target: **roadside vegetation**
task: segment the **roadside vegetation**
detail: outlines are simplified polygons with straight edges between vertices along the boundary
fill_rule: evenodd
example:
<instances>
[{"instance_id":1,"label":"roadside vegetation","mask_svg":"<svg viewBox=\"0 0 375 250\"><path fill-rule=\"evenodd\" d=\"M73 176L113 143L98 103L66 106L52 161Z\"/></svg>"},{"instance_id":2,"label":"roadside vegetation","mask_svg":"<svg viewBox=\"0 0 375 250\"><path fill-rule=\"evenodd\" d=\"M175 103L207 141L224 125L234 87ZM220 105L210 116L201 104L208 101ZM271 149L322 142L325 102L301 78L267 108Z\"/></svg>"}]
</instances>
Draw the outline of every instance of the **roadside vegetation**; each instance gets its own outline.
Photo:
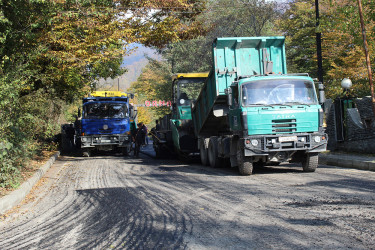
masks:
<instances>
[{"instance_id":1,"label":"roadside vegetation","mask_svg":"<svg viewBox=\"0 0 375 250\"><path fill-rule=\"evenodd\" d=\"M343 94L340 81L344 78L351 78L353 85L350 95L361 97L370 95L370 89L364 52L362 35L357 2L349 0L319 0L320 20L320 26L316 30L315 0L304 0L284 1L284 3L260 0L217 0L207 2L206 10L196 18L201 21L205 35L191 39L169 44L160 51L164 59L161 63L173 73L201 72L210 70L211 54L211 44L215 37L277 36L281 35L286 37L286 48L288 73L309 73L313 78L317 78L316 31L322 32L323 75L327 98L335 98ZM140 78L132 85L132 89L138 94L142 100L167 98L165 91L170 84L171 77L157 68L152 71L147 66ZM375 6L372 1L362 0L371 63L373 64L375 56L375 40L373 35L375 31ZM146 115L153 115L155 119L170 111L154 108ZM148 77L156 79L162 77L163 81L154 82L143 80ZM156 83L158 88L153 88ZM156 62L150 62L151 66ZM159 86L164 84L165 88ZM170 89L168 93L170 99Z\"/></svg>"},{"instance_id":2,"label":"roadside vegetation","mask_svg":"<svg viewBox=\"0 0 375 250\"><path fill-rule=\"evenodd\" d=\"M132 52L131 43L140 43L157 49L164 59L158 61L151 59L129 91L134 91L138 104L148 100L170 100L171 74L177 73L210 71L211 44L215 37L232 36L268 36L285 35L289 72L305 72L317 78L316 46L315 37L315 0L297 0L284 3L261 0L155 0L136 1L104 0L93 1L83 0L32 0L11 1L0 0L0 188L16 187L22 179L21 173L30 158L44 151L57 149L54 138L60 131L60 124L74 121L75 105L86 94L95 88L98 78L114 78L122 74L126 69L121 68L122 58ZM345 76L353 80L353 95L361 96L369 95L369 88L357 2L349 0L320 0L320 26L318 30L322 33L324 80L327 96L333 98L343 93L339 83ZM375 5L369 0L362 0L371 61L374 62ZM168 107L145 109L139 108L139 119L149 124L169 111Z\"/></svg>"},{"instance_id":3,"label":"roadside vegetation","mask_svg":"<svg viewBox=\"0 0 375 250\"><path fill-rule=\"evenodd\" d=\"M21 172L26 168L29 159L45 150L54 150L54 136L60 132L60 124L75 120L71 112L76 112L70 106L91 90L95 89L95 83L100 78L116 77L125 71L121 67L123 57L131 53L130 44L136 42L150 46L161 47L170 42L174 42L192 37L199 31L195 16L205 7L198 1L179 0L175 1L163 0L136 1L104 0L93 1L83 0L74 1L66 0L54 0L50 1L38 0L25 0L15 1L1 0L0 5L0 174L0 189L16 187L22 180ZM160 11L154 12L154 8Z\"/></svg>"}]
</instances>

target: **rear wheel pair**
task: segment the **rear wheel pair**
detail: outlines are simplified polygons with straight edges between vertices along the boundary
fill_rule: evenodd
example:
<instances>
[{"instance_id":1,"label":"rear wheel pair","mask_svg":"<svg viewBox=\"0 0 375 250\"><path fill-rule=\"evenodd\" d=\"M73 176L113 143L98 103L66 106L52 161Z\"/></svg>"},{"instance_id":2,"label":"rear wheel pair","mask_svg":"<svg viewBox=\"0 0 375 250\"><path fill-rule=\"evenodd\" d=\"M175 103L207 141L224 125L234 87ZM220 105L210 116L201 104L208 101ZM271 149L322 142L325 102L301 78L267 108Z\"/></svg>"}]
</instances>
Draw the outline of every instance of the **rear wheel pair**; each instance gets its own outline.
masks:
<instances>
[{"instance_id":1,"label":"rear wheel pair","mask_svg":"<svg viewBox=\"0 0 375 250\"><path fill-rule=\"evenodd\" d=\"M218 157L218 137L214 136L209 138L201 139L200 144L200 153L201 161L202 165L208 165L214 168L222 167L226 161L224 161L224 159L220 157Z\"/></svg>"},{"instance_id":2,"label":"rear wheel pair","mask_svg":"<svg viewBox=\"0 0 375 250\"><path fill-rule=\"evenodd\" d=\"M201 139L200 146L200 151L201 161L203 165L209 165L212 167L221 167L226 163L225 159L218 157L218 138L215 136L208 139ZM237 166L241 175L251 175L253 171L253 164L248 157L244 156L244 148L242 144L238 141L236 145L236 155L231 157L231 166Z\"/></svg>"}]
</instances>

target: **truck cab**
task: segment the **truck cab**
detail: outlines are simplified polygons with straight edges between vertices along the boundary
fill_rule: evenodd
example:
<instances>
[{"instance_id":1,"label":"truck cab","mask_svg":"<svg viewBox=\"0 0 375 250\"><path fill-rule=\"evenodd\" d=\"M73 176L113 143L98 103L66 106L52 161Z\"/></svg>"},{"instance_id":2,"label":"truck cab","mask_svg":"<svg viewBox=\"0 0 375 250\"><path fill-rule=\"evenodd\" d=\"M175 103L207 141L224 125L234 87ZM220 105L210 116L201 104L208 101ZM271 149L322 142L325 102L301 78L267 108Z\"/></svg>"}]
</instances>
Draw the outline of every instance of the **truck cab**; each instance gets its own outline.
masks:
<instances>
[{"instance_id":1,"label":"truck cab","mask_svg":"<svg viewBox=\"0 0 375 250\"><path fill-rule=\"evenodd\" d=\"M307 156L314 157L318 153L326 150L327 137L323 130L323 111L318 100L313 80L306 74L292 75L278 75L263 77L246 77L239 80L237 84L233 85L230 92L238 94L228 96L230 105L228 115L230 129L243 144L244 153L244 157L250 157L255 165L262 165L272 162L278 163L287 160L298 162L303 162L306 171L315 169L317 166L306 163Z\"/></svg>"},{"instance_id":2,"label":"truck cab","mask_svg":"<svg viewBox=\"0 0 375 250\"><path fill-rule=\"evenodd\" d=\"M117 91L97 91L90 94L90 96L83 99L82 110L82 115L80 123L80 131L79 136L80 146L84 155L89 157L93 150L97 150L110 151L110 150L121 151L124 155L128 155L131 143L131 123L134 123L134 119L132 118L133 108L129 101L129 99L132 95Z\"/></svg>"},{"instance_id":3,"label":"truck cab","mask_svg":"<svg viewBox=\"0 0 375 250\"><path fill-rule=\"evenodd\" d=\"M195 101L198 96L203 85L208 75L208 71L203 73L180 73L172 75L172 108L171 113L160 119L160 123L161 127L157 134L154 135L154 149L158 157L164 155L168 152L173 153L177 153L178 156L185 158L198 153L196 138L194 135L191 112L191 106Z\"/></svg>"},{"instance_id":4,"label":"truck cab","mask_svg":"<svg viewBox=\"0 0 375 250\"><path fill-rule=\"evenodd\" d=\"M283 162L300 162L304 172L314 172L318 165L318 153L326 150L327 138L323 128L323 112L321 105L324 100L323 86L319 83L319 94L322 98L318 101L316 90L316 85L311 77L305 73L291 74L287 73L284 37L227 37L214 39L213 48L212 69L196 101L192 107L192 118L200 152L202 164L217 167L228 158L232 167L238 167L240 175L251 175L254 166L262 166L266 164L277 164Z\"/></svg>"}]
</instances>

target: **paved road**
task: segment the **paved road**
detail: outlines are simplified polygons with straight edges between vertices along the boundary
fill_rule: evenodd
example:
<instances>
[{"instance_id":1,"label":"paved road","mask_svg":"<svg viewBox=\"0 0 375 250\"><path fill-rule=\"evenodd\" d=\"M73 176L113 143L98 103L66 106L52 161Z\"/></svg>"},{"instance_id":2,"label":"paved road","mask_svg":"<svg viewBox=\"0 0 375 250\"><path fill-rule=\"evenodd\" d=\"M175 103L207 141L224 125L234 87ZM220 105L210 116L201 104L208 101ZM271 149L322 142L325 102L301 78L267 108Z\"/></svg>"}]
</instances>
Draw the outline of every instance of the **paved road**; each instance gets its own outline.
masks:
<instances>
[{"instance_id":1,"label":"paved road","mask_svg":"<svg viewBox=\"0 0 375 250\"><path fill-rule=\"evenodd\" d=\"M130 157L101 155L89 158L60 157L22 205L0 223L0 249L132 249L136 248L181 249L251 249L255 248L322 249L350 248L361 249L375 248L375 172L320 166L316 173L303 173L297 165L286 165L255 170L254 176L239 176L235 169L213 169L196 164L187 165L175 160L155 160L145 155L137 159Z\"/></svg>"}]
</instances>

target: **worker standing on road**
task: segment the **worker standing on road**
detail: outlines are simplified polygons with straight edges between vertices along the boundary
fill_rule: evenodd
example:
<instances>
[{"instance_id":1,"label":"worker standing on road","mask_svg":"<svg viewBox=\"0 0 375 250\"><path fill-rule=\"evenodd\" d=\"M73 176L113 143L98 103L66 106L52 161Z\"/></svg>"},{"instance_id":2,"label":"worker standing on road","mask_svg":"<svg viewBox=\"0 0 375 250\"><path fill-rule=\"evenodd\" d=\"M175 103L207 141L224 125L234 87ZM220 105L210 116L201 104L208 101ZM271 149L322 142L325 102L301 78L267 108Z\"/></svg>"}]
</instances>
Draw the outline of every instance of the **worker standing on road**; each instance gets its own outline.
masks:
<instances>
[{"instance_id":1,"label":"worker standing on road","mask_svg":"<svg viewBox=\"0 0 375 250\"><path fill-rule=\"evenodd\" d=\"M75 144L74 145L74 141L75 129L73 128L73 124L68 124L70 125L66 128L65 132L66 130L66 135L68 139L70 145L69 146L70 150L72 150L73 149Z\"/></svg>"},{"instance_id":2,"label":"worker standing on road","mask_svg":"<svg viewBox=\"0 0 375 250\"><path fill-rule=\"evenodd\" d=\"M156 126L155 125L155 130L158 131L160 130L160 125L158 120L155 120Z\"/></svg>"},{"instance_id":3,"label":"worker standing on road","mask_svg":"<svg viewBox=\"0 0 375 250\"><path fill-rule=\"evenodd\" d=\"M144 137L143 144L144 146L148 145L148 129L146 125L144 124L143 123Z\"/></svg>"},{"instance_id":4,"label":"worker standing on road","mask_svg":"<svg viewBox=\"0 0 375 250\"><path fill-rule=\"evenodd\" d=\"M144 141L145 134L142 121L141 122L137 124L138 128L135 136L134 143L135 141L134 156L138 157L140 149L141 146Z\"/></svg>"}]
</instances>

